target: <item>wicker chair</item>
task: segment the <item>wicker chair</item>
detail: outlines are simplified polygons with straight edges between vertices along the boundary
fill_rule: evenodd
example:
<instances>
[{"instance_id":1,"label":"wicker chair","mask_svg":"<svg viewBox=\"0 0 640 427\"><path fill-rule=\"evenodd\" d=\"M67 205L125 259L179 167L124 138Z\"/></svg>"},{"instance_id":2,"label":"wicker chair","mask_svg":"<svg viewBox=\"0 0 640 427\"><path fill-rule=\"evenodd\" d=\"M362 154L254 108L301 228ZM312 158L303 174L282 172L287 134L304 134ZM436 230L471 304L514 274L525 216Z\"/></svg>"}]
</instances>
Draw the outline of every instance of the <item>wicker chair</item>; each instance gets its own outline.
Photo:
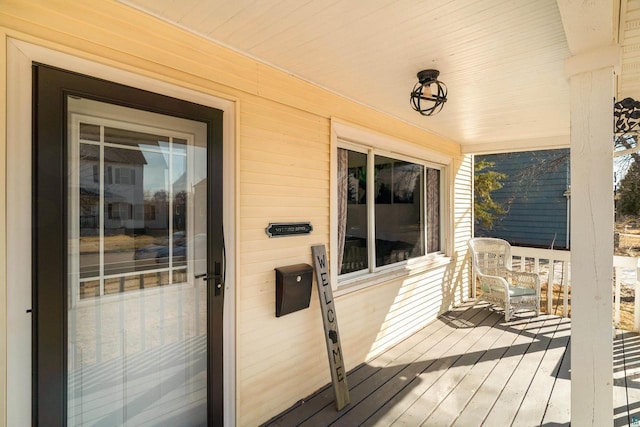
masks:
<instances>
[{"instance_id":1,"label":"wicker chair","mask_svg":"<svg viewBox=\"0 0 640 427\"><path fill-rule=\"evenodd\" d=\"M511 270L511 247L507 241L495 238L471 238L468 244L472 254L474 272L480 283L482 294L479 299L504 308L505 320L508 322L516 311L524 309L535 311L536 317L540 313L540 280L538 274Z\"/></svg>"}]
</instances>

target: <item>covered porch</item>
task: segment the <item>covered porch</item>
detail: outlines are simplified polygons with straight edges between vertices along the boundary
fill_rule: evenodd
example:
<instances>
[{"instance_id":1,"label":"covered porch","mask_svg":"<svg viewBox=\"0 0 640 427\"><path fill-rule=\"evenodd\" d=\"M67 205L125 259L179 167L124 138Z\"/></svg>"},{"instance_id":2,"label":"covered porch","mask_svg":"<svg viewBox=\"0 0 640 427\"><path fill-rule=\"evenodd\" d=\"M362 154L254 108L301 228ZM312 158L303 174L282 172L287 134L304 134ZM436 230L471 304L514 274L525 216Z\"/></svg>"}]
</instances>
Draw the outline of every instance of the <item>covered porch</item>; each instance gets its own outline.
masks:
<instances>
[{"instance_id":1,"label":"covered porch","mask_svg":"<svg viewBox=\"0 0 640 427\"><path fill-rule=\"evenodd\" d=\"M75 0L11 0L0 6L0 32L3 37L4 122L0 214L4 218L0 233L0 294L0 341L6 344L0 355L0 425L27 425L55 414L65 423L67 358L51 368L58 377L61 391L48 394L31 388L48 345L33 353L33 336L47 336L32 326L44 299L33 299L32 216L41 206L32 206L29 180L40 172L32 160L33 64L41 64L224 111L222 165L222 212L215 217L224 235L223 279L206 294L217 296L219 321L208 324L207 338L221 340L220 355L208 357L207 383L212 385L207 413L224 426L285 425L568 425L593 426L633 424L640 399L633 387L640 344L631 332L612 339L611 316L613 200L611 196L613 99L639 98L640 66L640 6L636 0L584 2L569 0L494 2L489 0L420 2L399 0L269 3L217 0L113 0L89 3ZM571 147L572 241L571 266L571 280L579 285L571 295L572 320L559 316L520 317L506 324L501 315L463 301L471 296L467 241L473 234L473 154ZM423 236L435 236L436 246L408 258L405 251L392 247L388 265L375 259L375 221L367 220L368 266L350 277L339 271L341 217L337 213L346 198L338 192L339 150L366 154L366 176L375 177L376 165L408 163L440 171L435 219L426 214L427 201L414 197L382 198L379 204L415 206ZM337 413L328 379L318 299L292 316L276 316L274 268L311 262L311 245L328 246L332 284L349 372L350 405ZM443 113L427 118L412 110L408 98L419 71L435 69L450 90ZM313 234L271 240L264 228L278 224L313 224ZM375 218L375 178L365 185L368 218ZM62 299L56 310L65 313L66 278L60 274L55 287ZM69 348L63 313L54 345ZM123 316L106 324L126 342ZM152 322L136 321L141 330L158 330ZM129 418L129 405L124 398L117 411ZM112 352L116 357L128 356L124 345ZM100 305L102 294L89 301ZM570 296L564 286L563 305Z\"/></svg>"},{"instance_id":2,"label":"covered porch","mask_svg":"<svg viewBox=\"0 0 640 427\"><path fill-rule=\"evenodd\" d=\"M550 315L534 317L525 311L506 324L501 313L488 309L485 303L469 302L438 317L436 321L378 356L354 368L348 375L352 403L339 412L335 410L333 390L329 385L267 422L265 426L352 426L357 425L374 426L403 425L448 426L513 425L569 426L571 419L570 377L571 367L571 319ZM613 348L614 372L613 400L614 408L612 426L634 425L640 417L640 386L637 381L640 370L640 336L636 333L617 330Z\"/></svg>"}]
</instances>

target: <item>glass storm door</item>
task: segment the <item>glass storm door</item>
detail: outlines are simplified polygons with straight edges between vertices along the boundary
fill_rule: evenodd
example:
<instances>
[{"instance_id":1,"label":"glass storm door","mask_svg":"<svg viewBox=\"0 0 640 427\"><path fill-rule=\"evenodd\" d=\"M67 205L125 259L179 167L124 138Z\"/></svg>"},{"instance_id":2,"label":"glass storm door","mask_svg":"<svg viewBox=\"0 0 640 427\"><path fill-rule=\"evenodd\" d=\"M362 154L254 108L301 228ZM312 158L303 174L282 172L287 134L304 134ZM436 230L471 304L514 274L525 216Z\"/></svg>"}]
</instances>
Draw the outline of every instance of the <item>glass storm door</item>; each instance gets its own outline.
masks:
<instances>
[{"instance_id":1,"label":"glass storm door","mask_svg":"<svg viewBox=\"0 0 640 427\"><path fill-rule=\"evenodd\" d=\"M39 66L33 68L36 76L35 201L35 232L34 389L35 423L55 419L66 426L205 426L222 422L222 328L221 131L221 111L64 71Z\"/></svg>"}]
</instances>

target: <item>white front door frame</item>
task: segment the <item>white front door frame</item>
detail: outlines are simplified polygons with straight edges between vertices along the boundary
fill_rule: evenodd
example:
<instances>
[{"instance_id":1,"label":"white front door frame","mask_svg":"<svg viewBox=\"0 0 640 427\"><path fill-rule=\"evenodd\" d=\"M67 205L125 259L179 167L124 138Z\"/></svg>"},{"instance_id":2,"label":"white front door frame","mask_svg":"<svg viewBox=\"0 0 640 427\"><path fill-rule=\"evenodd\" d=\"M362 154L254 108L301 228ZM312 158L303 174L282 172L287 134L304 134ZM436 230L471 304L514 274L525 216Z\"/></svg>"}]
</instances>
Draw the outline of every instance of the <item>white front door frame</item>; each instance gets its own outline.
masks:
<instances>
[{"instance_id":1,"label":"white front door frame","mask_svg":"<svg viewBox=\"0 0 640 427\"><path fill-rule=\"evenodd\" d=\"M236 100L229 97L218 97L186 88L33 44L9 38L6 40L7 52L7 148L6 156L7 196L7 297L5 302L7 317L7 352L6 359L7 403L6 425L30 425L32 408L31 375L32 334L31 303L31 254L32 132L32 63L37 62L204 105L224 111L223 126L223 213L226 271L224 311L224 409L226 426L234 426L236 421L235 342L235 292L236 266L235 224L236 200L235 193L236 171Z\"/></svg>"}]
</instances>

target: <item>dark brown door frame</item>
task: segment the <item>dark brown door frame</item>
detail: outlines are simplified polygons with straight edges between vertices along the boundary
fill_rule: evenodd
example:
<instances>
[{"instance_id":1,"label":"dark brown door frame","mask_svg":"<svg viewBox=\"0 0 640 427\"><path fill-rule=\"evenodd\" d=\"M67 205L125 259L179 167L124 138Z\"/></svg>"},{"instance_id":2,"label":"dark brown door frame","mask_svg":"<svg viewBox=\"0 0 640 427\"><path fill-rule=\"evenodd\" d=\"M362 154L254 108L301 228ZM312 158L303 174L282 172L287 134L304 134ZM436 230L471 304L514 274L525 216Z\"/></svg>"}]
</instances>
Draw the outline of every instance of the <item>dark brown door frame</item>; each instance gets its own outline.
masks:
<instances>
[{"instance_id":1,"label":"dark brown door frame","mask_svg":"<svg viewBox=\"0 0 640 427\"><path fill-rule=\"evenodd\" d=\"M66 98L70 95L207 123L208 159L208 198L207 205L209 218L207 234L209 291L208 296L208 415L209 425L221 425L223 420L223 365L222 338L224 285L221 281L223 276L222 187L223 154L222 111L186 101L39 64L33 64L33 170L32 213L33 235L32 249L33 275L33 332L32 425L66 426L67 413L67 283L67 135Z\"/></svg>"}]
</instances>

